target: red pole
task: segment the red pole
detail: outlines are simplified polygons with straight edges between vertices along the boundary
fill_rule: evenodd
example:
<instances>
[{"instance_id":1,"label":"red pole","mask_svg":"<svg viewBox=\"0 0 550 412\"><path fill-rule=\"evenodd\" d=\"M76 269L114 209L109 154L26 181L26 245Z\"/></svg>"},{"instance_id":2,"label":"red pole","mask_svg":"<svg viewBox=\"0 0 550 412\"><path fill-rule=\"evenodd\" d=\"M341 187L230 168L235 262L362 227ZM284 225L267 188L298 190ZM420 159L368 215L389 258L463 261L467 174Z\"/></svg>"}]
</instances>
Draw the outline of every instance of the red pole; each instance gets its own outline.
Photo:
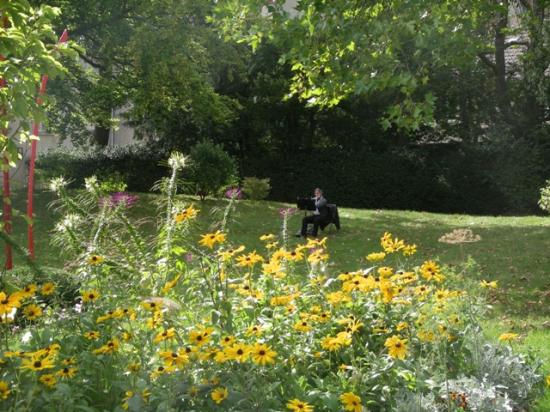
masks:
<instances>
[{"instance_id":1,"label":"red pole","mask_svg":"<svg viewBox=\"0 0 550 412\"><path fill-rule=\"evenodd\" d=\"M33 201L34 183L35 165L37 146L37 139L39 135L39 124L35 122L33 125L33 134L36 138L31 141L31 150L29 166L28 181L27 215L28 217L28 246L30 257L33 260L35 256L33 230ZM48 75L43 75L41 81L39 92L36 101L38 105L42 104L41 95L42 97L45 93L48 80ZM67 42L68 38L68 33L65 29L58 41L58 45Z\"/></svg>"}]
</instances>

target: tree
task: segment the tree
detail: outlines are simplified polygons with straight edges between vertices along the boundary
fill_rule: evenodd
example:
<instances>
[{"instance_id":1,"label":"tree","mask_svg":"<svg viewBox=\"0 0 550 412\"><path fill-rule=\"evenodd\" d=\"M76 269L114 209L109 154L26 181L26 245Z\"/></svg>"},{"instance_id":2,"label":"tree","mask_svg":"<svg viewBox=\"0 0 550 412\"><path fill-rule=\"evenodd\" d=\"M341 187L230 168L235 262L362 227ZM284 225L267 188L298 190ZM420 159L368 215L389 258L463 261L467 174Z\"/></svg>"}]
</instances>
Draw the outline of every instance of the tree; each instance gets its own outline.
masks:
<instances>
[{"instance_id":1,"label":"tree","mask_svg":"<svg viewBox=\"0 0 550 412\"><path fill-rule=\"evenodd\" d=\"M51 21L60 11L49 6L31 7L26 0L14 0L7 2L0 2L0 154L3 159L3 229L8 239L11 232L11 218L12 214L10 196L9 168L21 157L18 151L17 142L25 143L31 139L30 130L33 122L38 123L44 119L44 110L37 98L38 86L43 75L53 77L64 72L63 66L57 59L58 53L70 55L70 49L55 47L57 37L51 25ZM11 242L7 240L6 253L6 268L11 269Z\"/></svg>"}]
</instances>

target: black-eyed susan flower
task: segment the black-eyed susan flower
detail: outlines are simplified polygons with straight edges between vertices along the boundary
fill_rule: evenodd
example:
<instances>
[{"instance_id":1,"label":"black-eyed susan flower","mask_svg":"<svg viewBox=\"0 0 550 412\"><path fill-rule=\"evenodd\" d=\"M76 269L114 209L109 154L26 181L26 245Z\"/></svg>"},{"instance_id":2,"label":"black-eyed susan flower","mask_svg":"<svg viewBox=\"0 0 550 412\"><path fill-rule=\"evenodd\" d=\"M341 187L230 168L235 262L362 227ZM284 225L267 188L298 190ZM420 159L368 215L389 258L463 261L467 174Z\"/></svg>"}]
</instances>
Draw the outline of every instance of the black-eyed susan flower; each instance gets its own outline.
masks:
<instances>
[{"instance_id":1,"label":"black-eyed susan flower","mask_svg":"<svg viewBox=\"0 0 550 412\"><path fill-rule=\"evenodd\" d=\"M346 411L357 412L361 412L362 410L361 398L353 393L351 392L346 392L346 393L341 394L340 399Z\"/></svg>"},{"instance_id":2,"label":"black-eyed susan flower","mask_svg":"<svg viewBox=\"0 0 550 412\"><path fill-rule=\"evenodd\" d=\"M175 336L175 328L170 328L161 332L156 335L153 341L156 343L159 343L163 341L173 339Z\"/></svg>"},{"instance_id":3,"label":"black-eyed susan flower","mask_svg":"<svg viewBox=\"0 0 550 412\"><path fill-rule=\"evenodd\" d=\"M119 349L120 344L118 340L116 338L109 341L105 344L99 348L93 351L94 354L111 354L115 352Z\"/></svg>"},{"instance_id":4,"label":"black-eyed susan flower","mask_svg":"<svg viewBox=\"0 0 550 412\"><path fill-rule=\"evenodd\" d=\"M498 281L492 281L490 282L485 280L481 280L479 284L482 288L491 289L496 289L498 286Z\"/></svg>"},{"instance_id":5,"label":"black-eyed susan flower","mask_svg":"<svg viewBox=\"0 0 550 412\"><path fill-rule=\"evenodd\" d=\"M98 331L89 331L84 333L84 337L87 339L92 340L98 340L100 337L100 332Z\"/></svg>"},{"instance_id":6,"label":"black-eyed susan flower","mask_svg":"<svg viewBox=\"0 0 550 412\"><path fill-rule=\"evenodd\" d=\"M57 383L57 379L56 379L55 375L51 374L45 374L41 376L40 375L39 381L49 388L53 388Z\"/></svg>"},{"instance_id":7,"label":"black-eyed susan flower","mask_svg":"<svg viewBox=\"0 0 550 412\"><path fill-rule=\"evenodd\" d=\"M185 364L189 362L189 357L183 348L177 351L163 351L159 352L159 356L164 360L165 365L172 366L181 367L185 365Z\"/></svg>"},{"instance_id":8,"label":"black-eyed susan flower","mask_svg":"<svg viewBox=\"0 0 550 412\"><path fill-rule=\"evenodd\" d=\"M7 382L0 380L0 398L3 400L7 399L11 391Z\"/></svg>"},{"instance_id":9,"label":"black-eyed susan flower","mask_svg":"<svg viewBox=\"0 0 550 412\"><path fill-rule=\"evenodd\" d=\"M181 223L194 218L196 217L199 211L198 209L195 209L192 205L188 207L175 214L174 219L176 223Z\"/></svg>"},{"instance_id":10,"label":"black-eyed susan flower","mask_svg":"<svg viewBox=\"0 0 550 412\"><path fill-rule=\"evenodd\" d=\"M407 355L408 351L407 344L407 339L402 339L397 334L386 339L384 346L388 349L388 353L390 357L399 359L403 360Z\"/></svg>"},{"instance_id":11,"label":"black-eyed susan flower","mask_svg":"<svg viewBox=\"0 0 550 412\"><path fill-rule=\"evenodd\" d=\"M314 328L307 322L309 321L301 320L300 320L293 325L293 329L294 329L301 332L308 332L312 330Z\"/></svg>"},{"instance_id":12,"label":"black-eyed susan flower","mask_svg":"<svg viewBox=\"0 0 550 412\"><path fill-rule=\"evenodd\" d=\"M227 335L222 338L220 342L222 346L231 346L235 341L235 337L230 335Z\"/></svg>"},{"instance_id":13,"label":"black-eyed susan flower","mask_svg":"<svg viewBox=\"0 0 550 412\"><path fill-rule=\"evenodd\" d=\"M201 327L201 328L194 330L192 330L189 334L189 339L191 343L199 347L203 346L204 344L208 343L214 330L214 329L209 327L205 328Z\"/></svg>"},{"instance_id":14,"label":"black-eyed susan flower","mask_svg":"<svg viewBox=\"0 0 550 412\"><path fill-rule=\"evenodd\" d=\"M23 313L25 317L29 320L34 320L42 316L43 312L41 308L38 305L34 304L30 304L23 309Z\"/></svg>"},{"instance_id":15,"label":"black-eyed susan flower","mask_svg":"<svg viewBox=\"0 0 550 412\"><path fill-rule=\"evenodd\" d=\"M145 309L149 311L154 312L159 311L162 307L162 301L158 300L149 300L141 302L141 306Z\"/></svg>"},{"instance_id":16,"label":"black-eyed susan flower","mask_svg":"<svg viewBox=\"0 0 550 412\"><path fill-rule=\"evenodd\" d=\"M216 233L208 233L201 236L201 240L199 242L201 245L209 248L212 249L216 243L220 243L220 244L224 242L226 238L225 234L219 231L214 232Z\"/></svg>"},{"instance_id":17,"label":"black-eyed susan flower","mask_svg":"<svg viewBox=\"0 0 550 412\"><path fill-rule=\"evenodd\" d=\"M32 283L28 285L20 291L18 293L24 298L28 298L34 296L37 290L37 285L33 283Z\"/></svg>"},{"instance_id":18,"label":"black-eyed susan flower","mask_svg":"<svg viewBox=\"0 0 550 412\"><path fill-rule=\"evenodd\" d=\"M56 375L63 379L67 379L72 378L76 375L78 369L73 367L65 367L57 371Z\"/></svg>"},{"instance_id":19,"label":"black-eyed susan flower","mask_svg":"<svg viewBox=\"0 0 550 412\"><path fill-rule=\"evenodd\" d=\"M54 293L56 287L55 286L52 282L48 282L44 284L43 284L40 290L41 295L46 296L48 296Z\"/></svg>"},{"instance_id":20,"label":"black-eyed susan flower","mask_svg":"<svg viewBox=\"0 0 550 412\"><path fill-rule=\"evenodd\" d=\"M98 265L104 262L104 260L105 260L103 256L97 255L94 254L94 255L89 256L87 260L88 264L92 265L93 266Z\"/></svg>"},{"instance_id":21,"label":"black-eyed susan flower","mask_svg":"<svg viewBox=\"0 0 550 412\"><path fill-rule=\"evenodd\" d=\"M47 369L51 369L55 367L53 358L49 357L32 356L22 360L21 369L25 369L35 371L39 371Z\"/></svg>"},{"instance_id":22,"label":"black-eyed susan flower","mask_svg":"<svg viewBox=\"0 0 550 412\"><path fill-rule=\"evenodd\" d=\"M383 260L386 256L386 253L384 252L379 252L375 253L371 253L366 256L366 259L370 262L375 262Z\"/></svg>"},{"instance_id":23,"label":"black-eyed susan flower","mask_svg":"<svg viewBox=\"0 0 550 412\"><path fill-rule=\"evenodd\" d=\"M431 281L440 282L445 279L444 275L441 273L441 269L439 265L433 261L429 260L424 262L420 269L422 275L426 280Z\"/></svg>"},{"instance_id":24,"label":"black-eyed susan flower","mask_svg":"<svg viewBox=\"0 0 550 412\"><path fill-rule=\"evenodd\" d=\"M249 358L250 354L250 347L243 343L236 343L231 346L225 349L226 358L230 360L235 360L239 362L245 362Z\"/></svg>"},{"instance_id":25,"label":"black-eyed susan flower","mask_svg":"<svg viewBox=\"0 0 550 412\"><path fill-rule=\"evenodd\" d=\"M286 405L288 409L293 411L296 412L312 412L314 411L314 407L308 403L300 400L298 399L292 399Z\"/></svg>"},{"instance_id":26,"label":"black-eyed susan flower","mask_svg":"<svg viewBox=\"0 0 550 412\"><path fill-rule=\"evenodd\" d=\"M99 291L98 291L94 289L94 290L81 291L81 295L83 303L93 302L97 300L101 295L100 295Z\"/></svg>"},{"instance_id":27,"label":"black-eyed susan flower","mask_svg":"<svg viewBox=\"0 0 550 412\"><path fill-rule=\"evenodd\" d=\"M248 336L254 336L258 337L262 335L263 331L263 327L260 325L253 325L249 327L248 327L245 333Z\"/></svg>"},{"instance_id":28,"label":"black-eyed susan flower","mask_svg":"<svg viewBox=\"0 0 550 412\"><path fill-rule=\"evenodd\" d=\"M271 349L267 344L256 343L250 350L250 354L253 362L260 365L264 365L268 364L275 363L275 358L277 355L277 353Z\"/></svg>"},{"instance_id":29,"label":"black-eyed susan flower","mask_svg":"<svg viewBox=\"0 0 550 412\"><path fill-rule=\"evenodd\" d=\"M274 238L275 240L275 235L270 233L263 234L265 235L260 236L260 240L263 241L268 241L268 242L273 240Z\"/></svg>"},{"instance_id":30,"label":"black-eyed susan flower","mask_svg":"<svg viewBox=\"0 0 550 412\"><path fill-rule=\"evenodd\" d=\"M171 373L175 371L176 370L174 366L159 366L150 374L150 378L154 380L158 378L158 377L162 375Z\"/></svg>"},{"instance_id":31,"label":"black-eyed susan flower","mask_svg":"<svg viewBox=\"0 0 550 412\"><path fill-rule=\"evenodd\" d=\"M237 257L237 266L244 267L251 267L260 262L263 261L263 257L257 254L256 251L251 252L251 253Z\"/></svg>"},{"instance_id":32,"label":"black-eyed susan flower","mask_svg":"<svg viewBox=\"0 0 550 412\"><path fill-rule=\"evenodd\" d=\"M0 317L10 313L21 306L21 300L24 298L18 294L14 294L8 295L4 292L0 292Z\"/></svg>"},{"instance_id":33,"label":"black-eyed susan flower","mask_svg":"<svg viewBox=\"0 0 550 412\"><path fill-rule=\"evenodd\" d=\"M217 404L219 404L228 397L228 392L227 388L222 387L218 387L211 392L211 397L213 401Z\"/></svg>"}]
</instances>

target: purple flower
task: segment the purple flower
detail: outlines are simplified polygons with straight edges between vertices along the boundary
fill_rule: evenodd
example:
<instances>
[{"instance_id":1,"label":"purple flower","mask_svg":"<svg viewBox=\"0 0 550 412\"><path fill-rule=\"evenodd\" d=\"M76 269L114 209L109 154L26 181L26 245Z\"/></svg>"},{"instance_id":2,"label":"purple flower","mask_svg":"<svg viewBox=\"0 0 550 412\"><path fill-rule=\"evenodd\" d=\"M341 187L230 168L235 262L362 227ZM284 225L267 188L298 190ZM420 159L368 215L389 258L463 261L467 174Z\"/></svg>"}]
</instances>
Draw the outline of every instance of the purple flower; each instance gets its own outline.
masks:
<instances>
[{"instance_id":1,"label":"purple flower","mask_svg":"<svg viewBox=\"0 0 550 412\"><path fill-rule=\"evenodd\" d=\"M138 200L138 196L134 195L124 192L116 192L105 198L101 198L99 202L102 207L107 201L107 205L111 207L117 207L119 206L130 207Z\"/></svg>"},{"instance_id":2,"label":"purple flower","mask_svg":"<svg viewBox=\"0 0 550 412\"><path fill-rule=\"evenodd\" d=\"M242 191L240 187L231 187L227 189L225 193L225 196L230 199L234 198L238 200L242 199Z\"/></svg>"}]
</instances>

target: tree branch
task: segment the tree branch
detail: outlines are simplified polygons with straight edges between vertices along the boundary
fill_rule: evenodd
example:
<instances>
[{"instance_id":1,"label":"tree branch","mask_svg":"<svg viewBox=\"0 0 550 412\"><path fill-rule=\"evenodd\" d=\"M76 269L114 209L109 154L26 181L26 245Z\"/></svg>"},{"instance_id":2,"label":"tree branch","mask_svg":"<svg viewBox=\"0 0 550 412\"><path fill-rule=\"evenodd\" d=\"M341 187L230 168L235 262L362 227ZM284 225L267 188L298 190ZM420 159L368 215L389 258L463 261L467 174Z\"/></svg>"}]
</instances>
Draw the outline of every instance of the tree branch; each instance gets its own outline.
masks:
<instances>
[{"instance_id":1,"label":"tree branch","mask_svg":"<svg viewBox=\"0 0 550 412\"><path fill-rule=\"evenodd\" d=\"M518 45L524 46L528 46L531 44L527 41L523 40L516 40L514 41L510 41L505 43L504 47L507 48Z\"/></svg>"},{"instance_id":2,"label":"tree branch","mask_svg":"<svg viewBox=\"0 0 550 412\"><path fill-rule=\"evenodd\" d=\"M102 64L95 61L91 58L87 56L83 53L79 53L79 57L83 60L88 64L93 67L97 69L103 69L104 67Z\"/></svg>"},{"instance_id":3,"label":"tree branch","mask_svg":"<svg viewBox=\"0 0 550 412\"><path fill-rule=\"evenodd\" d=\"M482 62L492 69L492 70L496 75L497 69L496 64L487 57L487 54L490 54L488 53L478 53L478 56Z\"/></svg>"}]
</instances>

